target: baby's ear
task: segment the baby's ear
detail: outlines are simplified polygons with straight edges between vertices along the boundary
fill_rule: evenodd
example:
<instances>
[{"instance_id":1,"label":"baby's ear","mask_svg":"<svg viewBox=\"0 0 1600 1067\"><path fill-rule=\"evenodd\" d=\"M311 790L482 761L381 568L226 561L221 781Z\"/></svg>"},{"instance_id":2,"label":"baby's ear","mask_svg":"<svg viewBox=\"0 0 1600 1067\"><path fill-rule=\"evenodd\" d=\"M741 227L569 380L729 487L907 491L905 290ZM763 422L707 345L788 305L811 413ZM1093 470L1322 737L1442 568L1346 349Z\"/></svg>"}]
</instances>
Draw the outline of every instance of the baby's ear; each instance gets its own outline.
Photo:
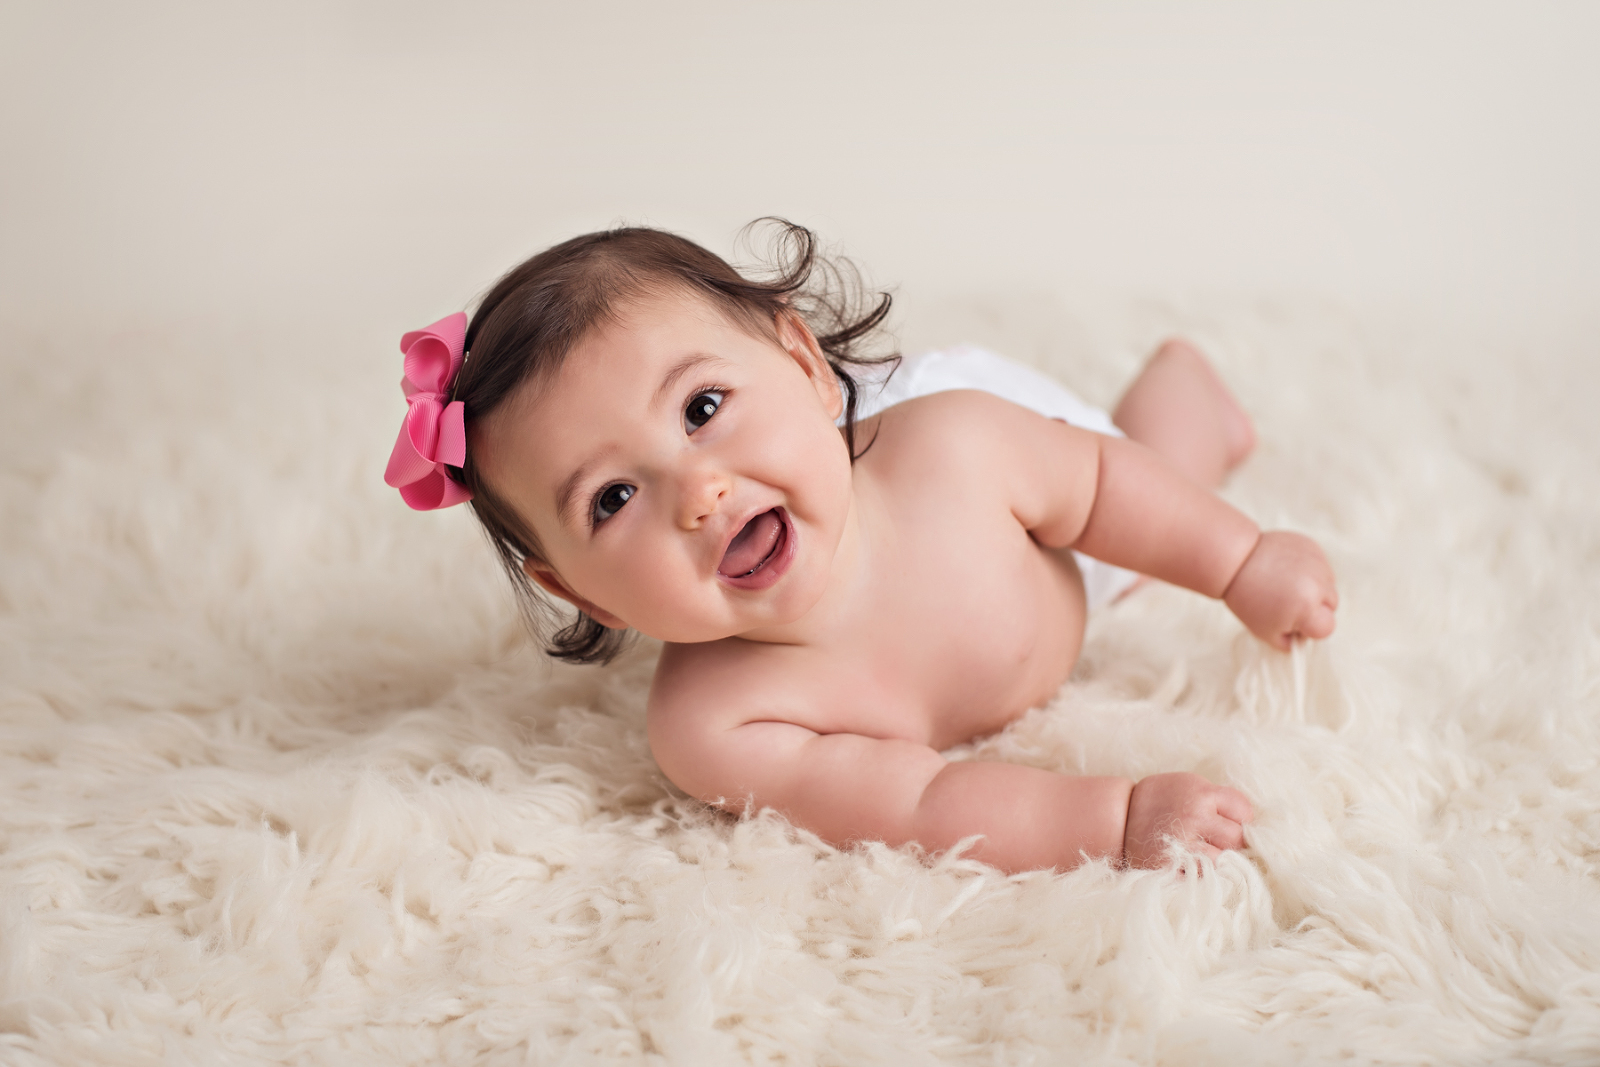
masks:
<instances>
[{"instance_id":1,"label":"baby's ear","mask_svg":"<svg viewBox=\"0 0 1600 1067\"><path fill-rule=\"evenodd\" d=\"M579 595L569 587L556 571L532 559L525 559L521 565L526 576L550 594L566 601L605 627L613 629L626 629L627 625L623 620Z\"/></svg>"},{"instance_id":2,"label":"baby's ear","mask_svg":"<svg viewBox=\"0 0 1600 1067\"><path fill-rule=\"evenodd\" d=\"M778 312L775 319L779 342L810 379L831 418L837 419L842 414L844 402L837 377L821 348L814 334L798 313L787 307Z\"/></svg>"}]
</instances>

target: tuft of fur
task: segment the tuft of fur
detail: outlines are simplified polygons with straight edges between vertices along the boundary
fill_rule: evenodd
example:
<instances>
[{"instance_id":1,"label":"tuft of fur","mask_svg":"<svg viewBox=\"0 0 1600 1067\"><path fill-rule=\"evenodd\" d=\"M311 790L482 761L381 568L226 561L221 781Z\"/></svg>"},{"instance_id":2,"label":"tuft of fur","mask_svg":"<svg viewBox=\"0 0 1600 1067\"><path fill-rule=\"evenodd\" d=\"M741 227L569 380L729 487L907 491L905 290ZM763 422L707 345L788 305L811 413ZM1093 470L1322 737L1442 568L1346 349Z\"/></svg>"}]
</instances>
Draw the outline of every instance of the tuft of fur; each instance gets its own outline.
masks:
<instances>
[{"instance_id":1,"label":"tuft of fur","mask_svg":"<svg viewBox=\"0 0 1600 1067\"><path fill-rule=\"evenodd\" d=\"M998 304L947 302L989 333L972 338L1035 362L1104 403L1164 333L1195 335L1256 417L1262 445L1226 493L1262 521L1314 534L1341 577L1340 632L1285 656L1251 641L1218 603L1153 586L1094 616L1081 665L1059 697L1000 734L952 753L1092 774L1191 769L1240 786L1257 804L1249 851L1153 872L1083 868L1007 878L971 861L869 846L839 852L767 812L735 820L682 797L650 761L641 718L654 652L646 643L605 669L552 665L528 647L491 555L464 512L411 513L379 477L401 410L389 363L321 351L306 377L267 375L241 339L222 354L174 338L102 338L67 352L10 342L0 501L0 1062L20 1064L402 1063L1053 1063L1594 1062L1600 1059L1600 444L1579 398L1600 396L1600 364L1558 347L1533 358L1507 346L1463 347L1307 304L1132 305L1119 313Z\"/></svg>"}]
</instances>

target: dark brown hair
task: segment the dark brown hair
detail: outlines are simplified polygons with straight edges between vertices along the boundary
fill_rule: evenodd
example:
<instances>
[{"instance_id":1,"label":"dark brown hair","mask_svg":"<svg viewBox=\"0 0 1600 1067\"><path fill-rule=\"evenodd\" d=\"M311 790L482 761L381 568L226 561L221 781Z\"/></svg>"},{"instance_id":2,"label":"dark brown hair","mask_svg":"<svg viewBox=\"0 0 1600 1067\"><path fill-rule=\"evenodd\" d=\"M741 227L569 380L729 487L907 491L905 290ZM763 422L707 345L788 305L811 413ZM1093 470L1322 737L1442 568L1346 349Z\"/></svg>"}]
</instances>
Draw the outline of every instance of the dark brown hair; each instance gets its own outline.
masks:
<instances>
[{"instance_id":1,"label":"dark brown hair","mask_svg":"<svg viewBox=\"0 0 1600 1067\"><path fill-rule=\"evenodd\" d=\"M469 445L464 466L448 472L473 493L472 505L512 582L525 617L554 657L574 662L607 662L622 649L629 632L606 628L584 613L558 630L554 607L521 569L524 559L544 559L537 536L485 479L473 458L478 436L473 429L527 381L554 372L588 331L614 320L631 300L675 289L705 298L735 324L756 336L776 339L776 317L786 309L798 313L813 331L845 394L843 432L852 462L858 455L855 436L858 384L847 367L895 361L897 355L867 355L859 349L887 317L892 302L889 293L867 294L856 269L848 261L823 258L812 231L780 219L761 219L745 228L746 237L765 224L771 237L766 280L747 279L724 260L686 238L648 227L624 227L577 236L538 254L508 272L487 293L472 316L466 335L467 357L453 385L451 399L463 401Z\"/></svg>"}]
</instances>

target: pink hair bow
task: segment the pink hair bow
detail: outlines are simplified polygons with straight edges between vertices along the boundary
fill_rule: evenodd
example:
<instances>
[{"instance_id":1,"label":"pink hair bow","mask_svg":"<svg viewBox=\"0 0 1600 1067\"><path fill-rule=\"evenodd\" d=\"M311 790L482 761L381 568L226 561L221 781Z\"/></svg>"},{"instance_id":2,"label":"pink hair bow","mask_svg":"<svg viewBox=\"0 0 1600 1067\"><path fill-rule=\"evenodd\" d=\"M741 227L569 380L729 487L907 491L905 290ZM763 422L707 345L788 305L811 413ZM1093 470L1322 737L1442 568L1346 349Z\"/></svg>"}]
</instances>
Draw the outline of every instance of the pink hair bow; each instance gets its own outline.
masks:
<instances>
[{"instance_id":1,"label":"pink hair bow","mask_svg":"<svg viewBox=\"0 0 1600 1067\"><path fill-rule=\"evenodd\" d=\"M404 376L401 383L409 406L384 476L385 483L399 490L406 503L415 510L434 510L471 500L471 493L445 473L446 464L459 467L464 463L466 452L463 402L447 402L449 388L463 361L467 316L456 312L421 330L404 333L399 346L404 354Z\"/></svg>"}]
</instances>

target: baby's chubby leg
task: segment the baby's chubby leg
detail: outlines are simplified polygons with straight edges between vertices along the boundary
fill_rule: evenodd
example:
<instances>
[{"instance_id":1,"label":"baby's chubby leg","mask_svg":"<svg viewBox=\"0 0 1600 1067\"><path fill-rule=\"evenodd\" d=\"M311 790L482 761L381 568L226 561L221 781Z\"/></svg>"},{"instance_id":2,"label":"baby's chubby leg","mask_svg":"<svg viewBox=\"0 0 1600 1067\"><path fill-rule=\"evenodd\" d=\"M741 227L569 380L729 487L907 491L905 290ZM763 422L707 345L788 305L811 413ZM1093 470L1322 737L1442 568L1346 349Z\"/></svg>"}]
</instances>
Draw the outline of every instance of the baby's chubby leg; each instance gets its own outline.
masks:
<instances>
[{"instance_id":1,"label":"baby's chubby leg","mask_svg":"<svg viewBox=\"0 0 1600 1067\"><path fill-rule=\"evenodd\" d=\"M1247 415L1201 353L1187 341L1172 338L1159 347L1117 404L1112 416L1114 423L1130 438L1150 447L1197 484L1213 489L1255 448L1256 434Z\"/></svg>"}]
</instances>

